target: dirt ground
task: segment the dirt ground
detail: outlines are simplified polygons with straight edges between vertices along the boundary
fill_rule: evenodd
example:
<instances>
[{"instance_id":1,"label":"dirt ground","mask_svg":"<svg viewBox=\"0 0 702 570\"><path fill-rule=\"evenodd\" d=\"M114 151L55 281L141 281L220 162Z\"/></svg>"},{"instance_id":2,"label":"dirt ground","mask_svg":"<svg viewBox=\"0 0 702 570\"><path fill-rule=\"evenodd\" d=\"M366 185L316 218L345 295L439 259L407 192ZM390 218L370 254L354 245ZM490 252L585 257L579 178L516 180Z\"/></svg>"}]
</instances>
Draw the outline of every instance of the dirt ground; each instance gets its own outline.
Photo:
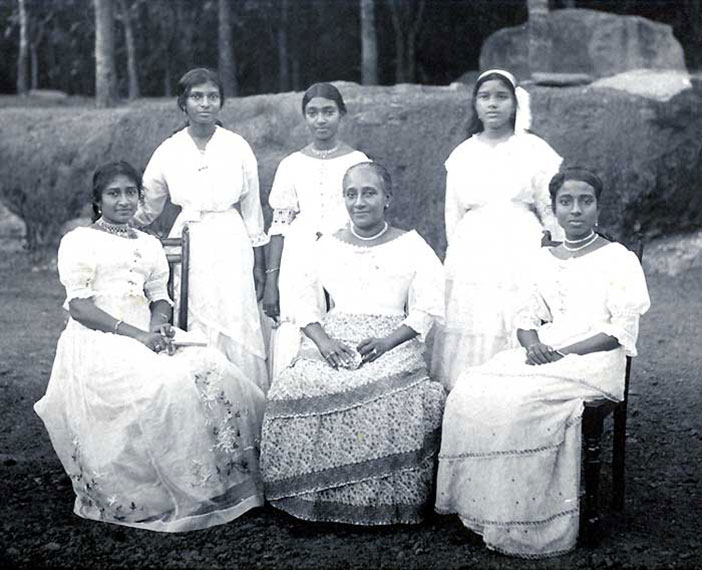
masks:
<instances>
[{"instance_id":1,"label":"dirt ground","mask_svg":"<svg viewBox=\"0 0 702 570\"><path fill-rule=\"evenodd\" d=\"M52 449L46 432L31 406L43 393L48 379L56 343L66 317L61 308L63 296L55 271L46 267L37 269L25 255L0 253L0 473L1 518L0 523L0 567L33 568L489 568L702 568L702 392L700 334L702 330L702 269L692 269L674 278L663 275L648 276L653 307L641 324L640 355L634 362L629 414L626 507L623 516L608 512L603 542L595 549L579 548L569 555L545 561L519 561L487 551L478 537L466 531L455 517L436 516L416 527L361 528L303 523L266 507L247 514L228 525L187 534L167 535L81 520L72 513L73 496L70 483ZM609 491L609 467L604 466L604 494Z\"/></svg>"}]
</instances>

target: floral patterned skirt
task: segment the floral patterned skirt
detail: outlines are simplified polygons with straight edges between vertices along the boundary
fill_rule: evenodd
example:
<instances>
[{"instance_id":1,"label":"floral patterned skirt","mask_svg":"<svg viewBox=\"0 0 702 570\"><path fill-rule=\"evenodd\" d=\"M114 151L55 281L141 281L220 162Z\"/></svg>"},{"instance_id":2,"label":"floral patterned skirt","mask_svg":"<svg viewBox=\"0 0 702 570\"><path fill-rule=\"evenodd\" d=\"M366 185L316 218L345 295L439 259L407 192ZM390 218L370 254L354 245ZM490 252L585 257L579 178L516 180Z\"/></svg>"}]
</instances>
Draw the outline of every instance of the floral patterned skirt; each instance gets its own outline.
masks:
<instances>
[{"instance_id":1,"label":"floral patterned skirt","mask_svg":"<svg viewBox=\"0 0 702 570\"><path fill-rule=\"evenodd\" d=\"M35 406L35 410L45 423L55 450L71 480L76 497L74 512L84 518L163 532L178 532L204 528L228 522L264 501L258 464L258 439L265 398L261 389L214 349L182 348L173 356L153 353L140 343L127 337L91 330L71 320L60 339L47 393Z\"/></svg>"},{"instance_id":2,"label":"floral patterned skirt","mask_svg":"<svg viewBox=\"0 0 702 570\"><path fill-rule=\"evenodd\" d=\"M264 418L261 448L261 466L267 498L272 505L302 519L368 525L420 522L430 508L445 393L439 384L430 380L422 356L422 344L415 340L404 343L372 362L353 370L330 368L310 340L305 339L298 358L274 380ZM353 348L364 338L385 336L400 325L402 317L338 314L330 313L324 324L325 332Z\"/></svg>"}]
</instances>

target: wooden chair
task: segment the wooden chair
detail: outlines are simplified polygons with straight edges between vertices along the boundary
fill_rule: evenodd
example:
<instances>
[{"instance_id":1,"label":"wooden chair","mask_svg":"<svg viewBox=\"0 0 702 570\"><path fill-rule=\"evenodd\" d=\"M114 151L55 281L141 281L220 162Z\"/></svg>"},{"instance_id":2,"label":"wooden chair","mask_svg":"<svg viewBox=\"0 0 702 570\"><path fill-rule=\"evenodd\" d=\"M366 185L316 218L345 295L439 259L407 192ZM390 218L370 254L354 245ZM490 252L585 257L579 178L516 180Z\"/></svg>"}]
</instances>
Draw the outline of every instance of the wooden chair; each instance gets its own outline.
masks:
<instances>
[{"instance_id":1,"label":"wooden chair","mask_svg":"<svg viewBox=\"0 0 702 570\"><path fill-rule=\"evenodd\" d=\"M585 403L582 421L582 431L584 452L583 465L585 484L585 491L583 515L581 522L582 539L585 544L593 546L599 542L601 521L599 506L599 487L601 463L601 442L605 418L613 414L612 486L611 507L618 512L624 509L625 476L626 427L628 399L632 358L627 356L625 374L624 397L621 402L615 402L605 399L600 399ZM629 247L641 261L643 256L643 243L637 240Z\"/></svg>"},{"instance_id":2,"label":"wooden chair","mask_svg":"<svg viewBox=\"0 0 702 570\"><path fill-rule=\"evenodd\" d=\"M190 240L189 229L187 223L183 228L181 237L171 238L162 238L161 242L166 250L166 256L168 261L170 273L168 284L168 292L172 299L174 299L175 290L176 270L178 265L180 265L180 281L178 305L178 317L176 321L175 316L175 311L172 320L173 324L184 330L188 330L188 296L190 253ZM169 251L165 248L176 248L176 251Z\"/></svg>"}]
</instances>

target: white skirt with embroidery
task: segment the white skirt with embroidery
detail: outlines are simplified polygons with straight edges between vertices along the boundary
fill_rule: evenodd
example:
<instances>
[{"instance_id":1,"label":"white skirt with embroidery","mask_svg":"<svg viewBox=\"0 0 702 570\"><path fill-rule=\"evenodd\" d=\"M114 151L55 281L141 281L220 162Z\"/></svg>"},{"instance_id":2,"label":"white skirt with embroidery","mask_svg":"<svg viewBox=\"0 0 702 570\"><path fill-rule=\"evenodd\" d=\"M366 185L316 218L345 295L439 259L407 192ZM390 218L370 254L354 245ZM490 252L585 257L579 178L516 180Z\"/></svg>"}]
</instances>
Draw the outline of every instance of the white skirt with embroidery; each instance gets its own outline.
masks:
<instances>
[{"instance_id":1,"label":"white skirt with embroidery","mask_svg":"<svg viewBox=\"0 0 702 570\"><path fill-rule=\"evenodd\" d=\"M448 397L444 416L437 482L436 510L441 513L457 513L465 526L482 535L487 547L507 554L530 558L554 556L566 552L575 546L579 523L581 420L584 401L602 398L617 400L622 392L625 362L623 349L581 355L569 355L557 362L538 366L525 365L526 358L524 349L502 351L485 364L471 369L462 375Z\"/></svg>"},{"instance_id":2,"label":"white skirt with embroidery","mask_svg":"<svg viewBox=\"0 0 702 570\"><path fill-rule=\"evenodd\" d=\"M204 528L228 522L264 502L258 464L258 441L265 396L258 386L214 349L180 348L175 355L155 354L137 341L123 336L91 330L70 319L60 339L46 395L34 407L47 427L53 446L72 482L76 497L74 512L84 518L164 532L178 532Z\"/></svg>"},{"instance_id":3,"label":"white skirt with embroidery","mask_svg":"<svg viewBox=\"0 0 702 570\"><path fill-rule=\"evenodd\" d=\"M254 256L251 242L240 214L236 207L220 212L200 212L194 217L185 209L176 220L170 233L171 237L179 236L185 223L189 223L190 239L190 262L188 308L188 329L208 339L209 345L219 350L249 378L265 391L269 384L266 362L267 358L253 276ZM177 306L180 292L177 283L175 299Z\"/></svg>"}]
</instances>

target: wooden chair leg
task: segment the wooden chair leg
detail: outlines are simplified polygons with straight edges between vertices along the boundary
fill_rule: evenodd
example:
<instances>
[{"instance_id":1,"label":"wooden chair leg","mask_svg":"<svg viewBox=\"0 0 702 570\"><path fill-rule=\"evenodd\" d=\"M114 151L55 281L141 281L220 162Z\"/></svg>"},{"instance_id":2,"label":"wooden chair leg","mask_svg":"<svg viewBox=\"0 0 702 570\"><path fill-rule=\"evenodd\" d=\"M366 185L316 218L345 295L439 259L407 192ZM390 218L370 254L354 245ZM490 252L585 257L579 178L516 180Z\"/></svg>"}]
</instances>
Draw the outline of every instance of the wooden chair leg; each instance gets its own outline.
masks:
<instances>
[{"instance_id":1,"label":"wooden chair leg","mask_svg":"<svg viewBox=\"0 0 702 570\"><path fill-rule=\"evenodd\" d=\"M614 411L613 418L613 442L612 475L613 486L612 493L612 508L617 511L622 511L624 508L625 486L625 462L626 438L627 401L625 400L618 404Z\"/></svg>"},{"instance_id":2,"label":"wooden chair leg","mask_svg":"<svg viewBox=\"0 0 702 570\"><path fill-rule=\"evenodd\" d=\"M604 416L597 409L585 410L583 417L583 434L585 441L584 473L585 483L584 538L585 544L592 546L598 543L600 534L599 497L599 487L601 463L601 440Z\"/></svg>"}]
</instances>

